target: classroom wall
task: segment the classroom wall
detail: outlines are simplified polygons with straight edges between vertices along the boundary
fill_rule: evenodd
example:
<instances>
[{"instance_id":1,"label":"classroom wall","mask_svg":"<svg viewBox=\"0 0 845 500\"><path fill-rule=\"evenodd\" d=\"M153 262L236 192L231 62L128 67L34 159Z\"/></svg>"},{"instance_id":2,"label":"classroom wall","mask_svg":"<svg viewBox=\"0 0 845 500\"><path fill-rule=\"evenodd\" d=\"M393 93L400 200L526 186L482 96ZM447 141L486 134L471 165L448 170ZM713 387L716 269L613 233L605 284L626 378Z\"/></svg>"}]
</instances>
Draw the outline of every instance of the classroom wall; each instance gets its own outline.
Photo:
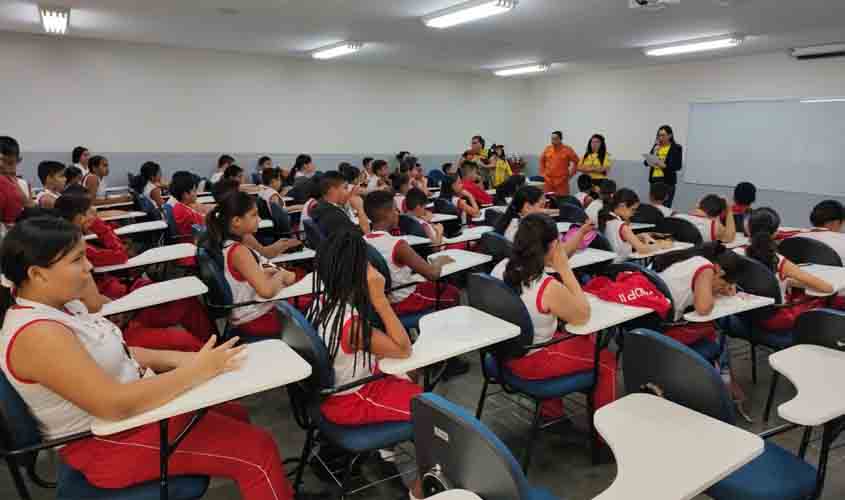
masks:
<instances>
[{"instance_id":1,"label":"classroom wall","mask_svg":"<svg viewBox=\"0 0 845 500\"><path fill-rule=\"evenodd\" d=\"M530 158L532 165L547 142L549 133L556 129L562 130L568 143L582 155L590 135L597 132L606 135L609 149L617 161L613 177L622 185L637 189L642 194L647 193L647 169L642 166L641 156L653 143L656 130L662 124L673 125L678 142L686 144L689 103L695 101L721 101L763 98L845 96L845 65L842 59L799 62L782 52L764 55L751 56L611 71L581 73L575 72L529 80L530 118L517 131L516 141L534 154ZM808 207L824 198L815 195L774 191L764 191L758 194L758 203L776 207L787 224L807 224ZM732 187L696 185L681 182L674 206L685 209L706 193L714 192L730 195ZM778 147L771 144L750 144L749 147ZM735 168L736 165L717 165L712 168Z\"/></svg>"},{"instance_id":2,"label":"classroom wall","mask_svg":"<svg viewBox=\"0 0 845 500\"><path fill-rule=\"evenodd\" d=\"M4 114L0 133L18 137L25 152L24 175L33 180L36 160L46 157L69 161L70 150L80 143L109 156L116 182L124 183L125 173L147 159L161 160L166 171L186 168L208 173L219 152L232 152L250 168L260 154L271 154L279 161L288 161L300 151L313 154L321 168L333 168L340 160L359 161L364 154L391 157L400 150L412 150L434 166L442 158L452 159L469 146L470 136L478 132L493 140L504 141L513 134L509 118L525 107L522 97L526 82L389 67L363 65L133 44L7 33L0 33L0 67L4 68L2 80Z\"/></svg>"}]
</instances>

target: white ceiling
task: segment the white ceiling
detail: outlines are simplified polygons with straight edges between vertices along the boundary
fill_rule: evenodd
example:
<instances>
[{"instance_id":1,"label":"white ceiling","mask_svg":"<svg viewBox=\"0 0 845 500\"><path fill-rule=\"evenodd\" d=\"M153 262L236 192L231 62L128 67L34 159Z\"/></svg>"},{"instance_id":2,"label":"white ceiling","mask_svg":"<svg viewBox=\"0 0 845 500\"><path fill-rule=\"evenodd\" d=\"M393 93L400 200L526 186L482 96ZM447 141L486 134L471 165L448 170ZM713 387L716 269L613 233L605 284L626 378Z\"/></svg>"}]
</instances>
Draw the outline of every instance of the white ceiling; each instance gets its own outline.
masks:
<instances>
[{"instance_id":1,"label":"white ceiling","mask_svg":"<svg viewBox=\"0 0 845 500\"><path fill-rule=\"evenodd\" d=\"M530 62L551 62L556 72L666 62L642 56L642 46L733 33L745 33L749 38L741 47L716 54L670 59L675 60L768 52L799 46L845 41L845 0L726 0L731 6L720 6L720 0L686 0L657 14L629 10L627 0L522 0L514 12L446 30L427 29L419 20L420 16L461 2L457 0L48 0L46 4L72 7L69 36L286 56L305 57L310 50L342 40L365 41L364 49L344 61L414 67L439 71L484 73L486 69ZM35 1L0 0L0 31L42 33ZM237 14L224 14L219 9L237 9Z\"/></svg>"}]
</instances>

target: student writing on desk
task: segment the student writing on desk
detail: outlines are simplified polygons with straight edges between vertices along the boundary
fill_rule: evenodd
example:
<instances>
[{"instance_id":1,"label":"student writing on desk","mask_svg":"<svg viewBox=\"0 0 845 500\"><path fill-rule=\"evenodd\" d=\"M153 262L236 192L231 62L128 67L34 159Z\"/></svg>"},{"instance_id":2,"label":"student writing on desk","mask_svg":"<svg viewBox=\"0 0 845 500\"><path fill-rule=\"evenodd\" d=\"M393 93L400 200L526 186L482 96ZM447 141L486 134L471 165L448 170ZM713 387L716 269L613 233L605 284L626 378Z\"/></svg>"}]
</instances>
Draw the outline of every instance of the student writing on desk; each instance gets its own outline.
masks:
<instances>
[{"instance_id":1,"label":"student writing on desk","mask_svg":"<svg viewBox=\"0 0 845 500\"><path fill-rule=\"evenodd\" d=\"M585 324L590 318L590 304L570 266L566 252L562 249L556 225L552 219L542 214L533 214L527 216L520 224L516 234L511 258L501 262L493 272L493 276L501 279L520 295L529 313L534 329L534 343L546 342L565 334L557 330L559 321L574 325ZM573 338L530 352L526 356L508 361L508 366L517 376L531 380L539 380L562 376L594 369L595 339L590 335ZM604 349L600 354L598 383L594 390L596 410L616 399L616 361L612 353ZM563 416L563 400L549 400L542 403L541 413L548 419L555 419ZM552 268L560 276L560 281L544 272L547 267Z\"/></svg>"},{"instance_id":2,"label":"student writing on desk","mask_svg":"<svg viewBox=\"0 0 845 500\"><path fill-rule=\"evenodd\" d=\"M46 439L55 439L89 431L94 419L122 420L161 406L185 392L221 374L236 369L244 348L234 348L235 339L214 348L216 338L212 336L198 354L127 347L117 327L101 316L90 313L80 300L87 288L92 287L91 270L79 229L58 218L37 218L20 222L7 236L2 245L2 272L16 291L13 298L10 288L0 287L0 315L4 324L0 336L0 368L40 425ZM185 438L178 451L169 458L169 471L174 475L207 475L234 479L246 500L292 500L293 490L287 481L276 444L270 434L248 423L248 416L242 407L233 403L212 408ZM159 479L159 425L151 424L114 436L83 438L59 449L62 460L97 487L119 489ZM170 419L171 439L186 425L193 415L187 414Z\"/></svg>"},{"instance_id":3,"label":"student writing on desk","mask_svg":"<svg viewBox=\"0 0 845 500\"><path fill-rule=\"evenodd\" d=\"M336 388L376 374L378 360L382 358L408 358L412 352L411 342L385 293L385 278L368 263L367 245L356 228L338 231L328 237L317 253L315 293L320 293L322 300L314 300L307 316L327 346L334 368ZM423 391L421 387L406 377L387 376L330 396L323 401L320 410L325 418L338 425L361 425L388 422L406 422L411 420L410 401ZM375 310L384 326L384 330L377 329L368 320L371 310ZM423 498L419 479L413 487L410 499ZM383 457L392 450L384 450Z\"/></svg>"},{"instance_id":4,"label":"student writing on desk","mask_svg":"<svg viewBox=\"0 0 845 500\"><path fill-rule=\"evenodd\" d=\"M628 259L634 253L647 254L659 249L671 248L672 242L668 240L655 240L650 234L635 234L630 226L630 221L639 206L639 198L635 192L624 187L612 195L603 206L598 215L599 223L599 229L609 241L613 251L617 254L614 263L621 263Z\"/></svg>"}]
</instances>

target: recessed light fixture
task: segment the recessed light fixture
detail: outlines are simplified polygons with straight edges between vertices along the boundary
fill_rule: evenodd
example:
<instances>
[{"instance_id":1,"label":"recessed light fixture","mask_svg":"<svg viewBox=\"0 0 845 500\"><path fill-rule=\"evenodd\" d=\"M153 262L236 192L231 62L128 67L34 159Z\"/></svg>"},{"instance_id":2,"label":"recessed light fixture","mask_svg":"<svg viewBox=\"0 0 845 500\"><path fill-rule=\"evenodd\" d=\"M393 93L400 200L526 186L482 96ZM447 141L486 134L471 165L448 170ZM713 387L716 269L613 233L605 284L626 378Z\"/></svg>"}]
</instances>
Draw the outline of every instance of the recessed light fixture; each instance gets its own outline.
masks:
<instances>
[{"instance_id":1,"label":"recessed light fixture","mask_svg":"<svg viewBox=\"0 0 845 500\"><path fill-rule=\"evenodd\" d=\"M661 47L645 49L645 54L649 56L666 56L717 50L735 47L739 45L743 42L743 38L736 36L718 38L675 44Z\"/></svg>"},{"instance_id":2,"label":"recessed light fixture","mask_svg":"<svg viewBox=\"0 0 845 500\"><path fill-rule=\"evenodd\" d=\"M493 71L496 76L504 77L521 75L545 72L549 70L550 66L547 64L533 64L531 65L521 66L496 70Z\"/></svg>"},{"instance_id":3,"label":"recessed light fixture","mask_svg":"<svg viewBox=\"0 0 845 500\"><path fill-rule=\"evenodd\" d=\"M330 59L347 55L358 51L363 47L363 43L351 42L342 42L337 44L332 45L318 49L312 52L312 58L320 60Z\"/></svg>"},{"instance_id":4,"label":"recessed light fixture","mask_svg":"<svg viewBox=\"0 0 845 500\"><path fill-rule=\"evenodd\" d=\"M427 26L433 28L445 28L508 12L516 7L519 2L516 0L477 0L467 2L439 11L430 14L423 17L423 23Z\"/></svg>"},{"instance_id":5,"label":"recessed light fixture","mask_svg":"<svg viewBox=\"0 0 845 500\"><path fill-rule=\"evenodd\" d=\"M61 7L39 7L39 10L43 27L46 33L62 35L66 33L69 24L70 10L69 8Z\"/></svg>"},{"instance_id":6,"label":"recessed light fixture","mask_svg":"<svg viewBox=\"0 0 845 500\"><path fill-rule=\"evenodd\" d=\"M841 102L845 102L845 98L820 98L816 99L804 99L799 102L805 104L828 103Z\"/></svg>"}]
</instances>

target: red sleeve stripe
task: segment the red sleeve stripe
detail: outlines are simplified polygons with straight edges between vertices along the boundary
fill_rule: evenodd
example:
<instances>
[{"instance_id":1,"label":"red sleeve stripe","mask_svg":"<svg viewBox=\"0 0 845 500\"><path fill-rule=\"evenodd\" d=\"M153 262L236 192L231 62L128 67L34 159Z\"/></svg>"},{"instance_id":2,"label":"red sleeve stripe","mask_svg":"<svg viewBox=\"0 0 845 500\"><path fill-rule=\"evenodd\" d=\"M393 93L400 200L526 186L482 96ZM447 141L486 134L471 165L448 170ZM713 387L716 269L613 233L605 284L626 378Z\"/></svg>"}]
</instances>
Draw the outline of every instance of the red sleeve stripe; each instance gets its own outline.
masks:
<instances>
[{"instance_id":1,"label":"red sleeve stripe","mask_svg":"<svg viewBox=\"0 0 845 500\"><path fill-rule=\"evenodd\" d=\"M780 280L786 280L787 278L784 274L784 268L787 261L787 259L783 257L780 257L780 262L779 262L777 270Z\"/></svg>"},{"instance_id":2,"label":"red sleeve stripe","mask_svg":"<svg viewBox=\"0 0 845 500\"><path fill-rule=\"evenodd\" d=\"M711 220L710 236L712 241L716 241L718 239L717 237L717 233L716 229L717 229L718 220L715 219Z\"/></svg>"},{"instance_id":3,"label":"red sleeve stripe","mask_svg":"<svg viewBox=\"0 0 845 500\"><path fill-rule=\"evenodd\" d=\"M354 322L358 320L357 316L353 315L348 319L344 322L341 333L341 348L345 354L349 354L350 355L355 353L355 351L350 343L352 339L350 339L352 327Z\"/></svg>"},{"instance_id":4,"label":"red sleeve stripe","mask_svg":"<svg viewBox=\"0 0 845 500\"><path fill-rule=\"evenodd\" d=\"M543 314L547 314L551 311L547 308L543 308L543 297L547 287L554 279L553 277L549 276L545 278L542 284L541 284L536 297L536 303L535 305L538 311Z\"/></svg>"},{"instance_id":5,"label":"red sleeve stripe","mask_svg":"<svg viewBox=\"0 0 845 500\"><path fill-rule=\"evenodd\" d=\"M233 253L235 249L241 246L239 243L237 243L228 248L227 255L227 262L226 262L229 272L235 280L241 282L245 281L244 277L233 265Z\"/></svg>"},{"instance_id":6,"label":"red sleeve stripe","mask_svg":"<svg viewBox=\"0 0 845 500\"><path fill-rule=\"evenodd\" d=\"M706 270L710 269L715 271L715 266L712 264L708 264L700 267L696 270L692 278L691 283L691 288L694 292L696 282L701 273Z\"/></svg>"}]
</instances>

